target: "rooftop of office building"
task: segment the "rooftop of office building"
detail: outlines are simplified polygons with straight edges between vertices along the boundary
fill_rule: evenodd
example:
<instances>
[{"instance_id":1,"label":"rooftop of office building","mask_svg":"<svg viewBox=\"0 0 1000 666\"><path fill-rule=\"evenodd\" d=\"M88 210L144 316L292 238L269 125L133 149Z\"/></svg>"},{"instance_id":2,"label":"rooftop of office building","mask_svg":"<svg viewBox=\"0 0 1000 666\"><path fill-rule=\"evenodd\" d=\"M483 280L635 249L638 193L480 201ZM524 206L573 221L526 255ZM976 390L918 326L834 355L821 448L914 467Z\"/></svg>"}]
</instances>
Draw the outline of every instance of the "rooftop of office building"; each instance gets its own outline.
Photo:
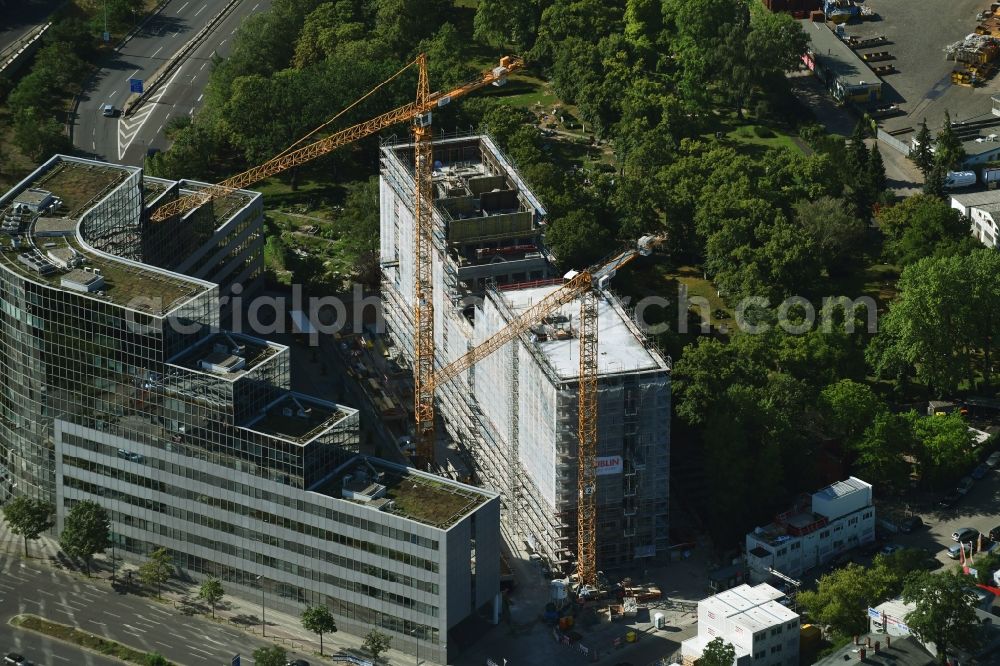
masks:
<instances>
[{"instance_id":1,"label":"rooftop of office building","mask_svg":"<svg viewBox=\"0 0 1000 666\"><path fill-rule=\"evenodd\" d=\"M357 410L296 393L288 393L266 407L261 414L244 424L243 428L302 445L307 444L328 431Z\"/></svg>"},{"instance_id":2,"label":"rooftop of office building","mask_svg":"<svg viewBox=\"0 0 1000 666\"><path fill-rule=\"evenodd\" d=\"M186 350L170 361L175 365L221 377L230 381L234 381L273 357L285 347L280 345L251 337L228 332L218 332Z\"/></svg>"},{"instance_id":3,"label":"rooftop of office building","mask_svg":"<svg viewBox=\"0 0 1000 666\"><path fill-rule=\"evenodd\" d=\"M190 278L99 251L80 239L79 222L86 212L112 192L139 169L62 156L56 156L0 198L0 218L6 238L0 241L0 265L28 279L53 287L83 292L96 299L162 316L189 299L213 287L210 283ZM67 274L80 270L100 277L81 286Z\"/></svg>"},{"instance_id":4,"label":"rooftop of office building","mask_svg":"<svg viewBox=\"0 0 1000 666\"><path fill-rule=\"evenodd\" d=\"M598 303L598 328L599 374L603 375L669 369L667 363L618 304L603 296ZM579 301L573 301L551 314L531 330L535 346L544 356L560 379L571 380L579 377ZM559 284L500 291L509 303L515 316L537 303L558 288Z\"/></svg>"},{"instance_id":5,"label":"rooftop of office building","mask_svg":"<svg viewBox=\"0 0 1000 666\"><path fill-rule=\"evenodd\" d=\"M489 492L382 460L365 456L357 456L343 465L312 489L328 496L367 506L374 510L389 512L411 520L442 529L451 527L466 515L493 497Z\"/></svg>"}]
</instances>

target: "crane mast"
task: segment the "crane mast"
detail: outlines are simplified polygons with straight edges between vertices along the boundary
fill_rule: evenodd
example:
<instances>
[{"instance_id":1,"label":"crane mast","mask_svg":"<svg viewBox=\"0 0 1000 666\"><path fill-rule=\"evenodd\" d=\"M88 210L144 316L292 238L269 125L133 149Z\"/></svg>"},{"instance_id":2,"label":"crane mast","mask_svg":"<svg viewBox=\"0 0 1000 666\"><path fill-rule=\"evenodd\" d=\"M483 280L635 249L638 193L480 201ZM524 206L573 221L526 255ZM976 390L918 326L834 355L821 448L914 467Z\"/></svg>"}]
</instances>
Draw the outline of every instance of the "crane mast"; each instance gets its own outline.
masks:
<instances>
[{"instance_id":1,"label":"crane mast","mask_svg":"<svg viewBox=\"0 0 1000 666\"><path fill-rule=\"evenodd\" d=\"M414 383L416 456L419 467L424 468L434 460L435 431L434 426L433 378L435 353L434 336L433 276L433 212L432 208L433 168L433 148L431 140L431 111L415 116L412 129L414 140L415 166L414 173L415 189L414 208L415 226L414 233L415 265L414 294ZM419 75L416 103L418 108L425 108L429 92L425 54L418 57Z\"/></svg>"}]
</instances>

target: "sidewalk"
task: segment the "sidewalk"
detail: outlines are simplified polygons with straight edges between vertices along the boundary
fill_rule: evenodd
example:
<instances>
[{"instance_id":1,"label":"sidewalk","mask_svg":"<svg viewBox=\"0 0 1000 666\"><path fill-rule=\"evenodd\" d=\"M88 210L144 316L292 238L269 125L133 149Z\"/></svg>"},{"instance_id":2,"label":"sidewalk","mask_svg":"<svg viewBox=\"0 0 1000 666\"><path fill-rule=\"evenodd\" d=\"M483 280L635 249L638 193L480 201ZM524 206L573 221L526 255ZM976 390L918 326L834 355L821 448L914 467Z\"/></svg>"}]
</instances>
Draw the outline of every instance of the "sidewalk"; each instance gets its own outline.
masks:
<instances>
[{"instance_id":1,"label":"sidewalk","mask_svg":"<svg viewBox=\"0 0 1000 666\"><path fill-rule=\"evenodd\" d=\"M302 628L298 617L265 607L266 628L261 626L261 607L259 597L256 602L230 595L227 587L227 594L216 610L216 622L245 633L264 638L289 650L307 655L311 663L336 663L328 656L340 652L371 660L362 649L363 638L341 632L323 635L324 659L319 658L319 637ZM171 606L181 615L198 616L213 622L210 606L197 598L199 585L176 580L169 581L163 588L160 599L156 599L154 592L143 587L138 580L136 563L122 562L119 553L116 586L111 585L112 573L111 551L95 557L91 565L91 582L107 584L107 593L129 594L142 598L151 605L157 604ZM83 567L72 562L61 553L57 540L48 534L29 543L30 561L40 566L48 566L85 577ZM0 553L24 558L24 547L21 537L11 534L5 522L0 517ZM413 663L414 657L398 650L391 649L380 658L380 664L400 665ZM126 589L124 582L129 571L133 572L131 585ZM421 657L421 663L434 663Z\"/></svg>"}]
</instances>

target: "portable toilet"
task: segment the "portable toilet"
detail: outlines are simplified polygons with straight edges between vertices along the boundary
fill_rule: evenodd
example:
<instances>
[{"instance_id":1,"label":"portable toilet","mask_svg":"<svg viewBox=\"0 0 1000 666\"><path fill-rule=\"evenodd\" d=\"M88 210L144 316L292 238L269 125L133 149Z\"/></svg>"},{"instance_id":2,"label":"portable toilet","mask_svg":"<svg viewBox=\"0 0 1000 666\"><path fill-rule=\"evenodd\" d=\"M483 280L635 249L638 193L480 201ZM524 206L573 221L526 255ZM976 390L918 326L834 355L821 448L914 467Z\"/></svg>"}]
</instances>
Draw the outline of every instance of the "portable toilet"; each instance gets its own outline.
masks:
<instances>
[{"instance_id":1,"label":"portable toilet","mask_svg":"<svg viewBox=\"0 0 1000 666\"><path fill-rule=\"evenodd\" d=\"M654 616L654 627L657 629L664 629L666 625L664 615L663 613L657 612Z\"/></svg>"}]
</instances>

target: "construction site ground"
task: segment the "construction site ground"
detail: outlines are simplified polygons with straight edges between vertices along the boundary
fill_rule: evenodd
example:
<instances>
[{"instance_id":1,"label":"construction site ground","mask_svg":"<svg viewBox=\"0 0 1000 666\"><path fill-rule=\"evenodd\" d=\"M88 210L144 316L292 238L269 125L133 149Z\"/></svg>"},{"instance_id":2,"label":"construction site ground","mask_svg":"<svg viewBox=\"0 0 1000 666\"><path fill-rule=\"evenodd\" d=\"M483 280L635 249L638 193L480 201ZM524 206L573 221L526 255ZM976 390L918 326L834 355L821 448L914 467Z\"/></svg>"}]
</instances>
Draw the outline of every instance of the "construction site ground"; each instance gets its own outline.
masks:
<instances>
[{"instance_id":1,"label":"construction site ground","mask_svg":"<svg viewBox=\"0 0 1000 666\"><path fill-rule=\"evenodd\" d=\"M955 123L991 118L991 95L1000 92L1000 77L994 76L981 87L973 88L951 84L951 74L957 63L946 58L945 47L973 33L979 22L976 17L980 11L990 9L990 0L953 0L949 2L914 2L910 0L870 0L869 4L880 14L881 20L846 25L846 35L864 38L883 34L888 38L889 44L858 50L859 54L877 51L887 51L893 56L888 62L894 65L897 72L883 77L883 104L898 104L905 114L885 119L879 124L888 132L918 127L925 117L930 128L941 127L946 109Z\"/></svg>"},{"instance_id":2,"label":"construction site ground","mask_svg":"<svg viewBox=\"0 0 1000 666\"><path fill-rule=\"evenodd\" d=\"M499 625L489 629L483 637L456 661L457 665L480 666L490 660L498 666L517 666L531 664L572 665L593 663L608 666L627 664L634 666L651 666L679 661L680 642L697 634L696 601L708 596L708 564L695 549L689 558L658 567L609 575L609 579L616 580L626 575L658 585L664 596L660 600L641 604L636 618L609 620L607 612L596 614L600 621L589 626L579 619L571 630L580 634L580 640L569 645L555 641L552 627L542 619L546 604L550 601L548 579L543 576L540 564L529 559L528 552L519 552L512 563L517 585L509 598L509 611ZM663 613L666 627L658 630L652 625L655 613ZM598 652L597 660L581 651L579 645ZM628 631L635 631L638 637L635 643L625 642ZM614 647L617 639L621 647Z\"/></svg>"}]
</instances>

